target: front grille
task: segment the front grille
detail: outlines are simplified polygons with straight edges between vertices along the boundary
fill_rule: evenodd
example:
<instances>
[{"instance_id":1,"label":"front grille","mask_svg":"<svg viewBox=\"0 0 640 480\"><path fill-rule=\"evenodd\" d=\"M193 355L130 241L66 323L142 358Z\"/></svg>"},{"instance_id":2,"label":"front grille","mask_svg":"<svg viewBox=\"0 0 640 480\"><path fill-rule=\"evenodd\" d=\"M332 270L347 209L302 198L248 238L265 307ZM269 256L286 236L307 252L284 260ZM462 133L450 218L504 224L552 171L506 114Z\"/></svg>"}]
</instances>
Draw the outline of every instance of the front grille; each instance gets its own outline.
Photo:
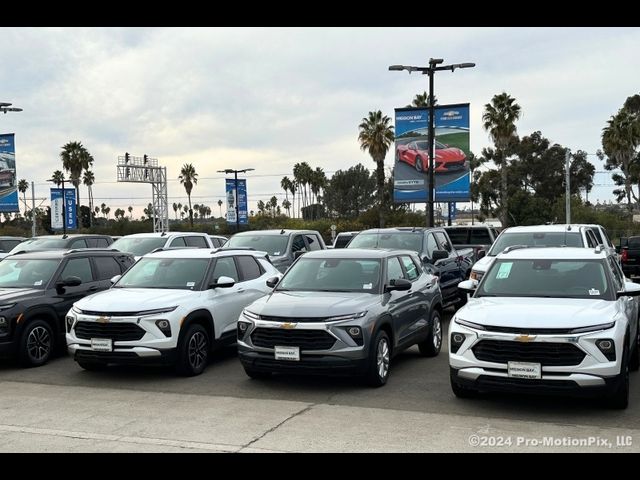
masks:
<instances>
[{"instance_id":1,"label":"front grille","mask_svg":"<svg viewBox=\"0 0 640 480\"><path fill-rule=\"evenodd\" d=\"M565 366L580 365L586 354L574 345L567 343L534 342L526 343L514 341L489 340L482 340L471 348L477 359L483 361L503 364L512 361L539 363L543 366Z\"/></svg>"},{"instance_id":2,"label":"front grille","mask_svg":"<svg viewBox=\"0 0 640 480\"><path fill-rule=\"evenodd\" d=\"M308 322L324 322L328 317L284 317L260 315L260 320L279 322L287 323Z\"/></svg>"},{"instance_id":3,"label":"front grille","mask_svg":"<svg viewBox=\"0 0 640 480\"><path fill-rule=\"evenodd\" d=\"M278 346L298 346L302 350L329 350L334 344L336 339L327 332L323 330L312 330L294 329L290 330L278 328L256 328L251 335L252 342L256 347L271 348Z\"/></svg>"},{"instance_id":4,"label":"front grille","mask_svg":"<svg viewBox=\"0 0 640 480\"><path fill-rule=\"evenodd\" d=\"M108 338L114 341L133 341L140 340L146 332L136 324L128 322L101 323L81 321L76 324L75 329L76 336L81 339L102 338Z\"/></svg>"},{"instance_id":5,"label":"front grille","mask_svg":"<svg viewBox=\"0 0 640 480\"><path fill-rule=\"evenodd\" d=\"M571 334L573 330L581 327L563 328L533 328L511 327L485 325L484 327L487 331L494 332L506 333L523 334L554 334L558 335L567 334Z\"/></svg>"}]
</instances>

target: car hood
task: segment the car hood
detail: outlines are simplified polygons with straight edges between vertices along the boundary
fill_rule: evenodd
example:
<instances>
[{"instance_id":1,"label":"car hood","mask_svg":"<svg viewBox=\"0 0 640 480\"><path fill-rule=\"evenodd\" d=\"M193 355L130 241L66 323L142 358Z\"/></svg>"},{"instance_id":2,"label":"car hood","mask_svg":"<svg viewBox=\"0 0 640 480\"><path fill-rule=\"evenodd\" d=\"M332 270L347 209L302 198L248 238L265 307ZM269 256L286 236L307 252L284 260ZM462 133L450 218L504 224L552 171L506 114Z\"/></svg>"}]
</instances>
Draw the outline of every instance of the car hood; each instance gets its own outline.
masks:
<instances>
[{"instance_id":1,"label":"car hood","mask_svg":"<svg viewBox=\"0 0 640 480\"><path fill-rule=\"evenodd\" d=\"M380 295L374 294L347 292L273 292L273 293L256 301L247 308L251 312L261 315L280 317L301 318L328 317L351 314L365 311L373 304L379 301Z\"/></svg>"},{"instance_id":2,"label":"car hood","mask_svg":"<svg viewBox=\"0 0 640 480\"><path fill-rule=\"evenodd\" d=\"M467 304L457 312L456 318L483 325L523 328L576 328L607 323L615 319L617 311L616 302L602 299L541 298L505 297L499 298L487 297L470 298Z\"/></svg>"},{"instance_id":3,"label":"car hood","mask_svg":"<svg viewBox=\"0 0 640 480\"><path fill-rule=\"evenodd\" d=\"M465 156L464 152L456 148L448 148L444 149L436 150L435 156L437 160L448 161L455 161L464 160Z\"/></svg>"},{"instance_id":4,"label":"car hood","mask_svg":"<svg viewBox=\"0 0 640 480\"><path fill-rule=\"evenodd\" d=\"M30 298L42 296L44 295L45 291L40 289L24 288L0 288L0 304L5 304L22 300L28 297Z\"/></svg>"},{"instance_id":5,"label":"car hood","mask_svg":"<svg viewBox=\"0 0 640 480\"><path fill-rule=\"evenodd\" d=\"M485 256L473 264L472 269L474 271L484 272L488 271L488 270L495 260L496 257L492 256Z\"/></svg>"},{"instance_id":6,"label":"car hood","mask_svg":"<svg viewBox=\"0 0 640 480\"><path fill-rule=\"evenodd\" d=\"M94 294L84 298L75 303L76 307L83 310L102 312L134 312L175 306L179 305L192 295L199 295L200 292L187 290L167 289L123 288L112 288L112 289Z\"/></svg>"}]
</instances>

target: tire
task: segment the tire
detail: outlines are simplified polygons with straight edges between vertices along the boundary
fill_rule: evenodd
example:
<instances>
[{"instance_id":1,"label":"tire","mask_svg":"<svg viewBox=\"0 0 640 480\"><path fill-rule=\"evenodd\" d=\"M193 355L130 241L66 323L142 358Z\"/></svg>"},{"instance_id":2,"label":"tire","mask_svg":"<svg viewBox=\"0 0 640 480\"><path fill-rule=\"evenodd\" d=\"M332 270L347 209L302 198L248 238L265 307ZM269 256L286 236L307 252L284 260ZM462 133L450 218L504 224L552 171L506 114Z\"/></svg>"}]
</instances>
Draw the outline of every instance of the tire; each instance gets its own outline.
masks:
<instances>
[{"instance_id":1,"label":"tire","mask_svg":"<svg viewBox=\"0 0 640 480\"><path fill-rule=\"evenodd\" d=\"M365 379L368 385L375 388L380 387L386 384L389 376L389 371L391 356L391 349L389 337L384 330L378 330L371 345L371 350L369 356L369 367Z\"/></svg>"},{"instance_id":2,"label":"tire","mask_svg":"<svg viewBox=\"0 0 640 480\"><path fill-rule=\"evenodd\" d=\"M421 355L427 357L432 357L436 356L440 353L442 344L442 325L440 313L434 309L431 315L431 319L429 333L425 339L425 340L418 344L419 350Z\"/></svg>"},{"instance_id":3,"label":"tire","mask_svg":"<svg viewBox=\"0 0 640 480\"><path fill-rule=\"evenodd\" d=\"M258 371L250 368L244 367L245 373L252 379L256 380L267 379L271 377L271 372Z\"/></svg>"},{"instance_id":4,"label":"tire","mask_svg":"<svg viewBox=\"0 0 640 480\"><path fill-rule=\"evenodd\" d=\"M640 327L639 325L634 347L635 347L631 355L629 362L629 371L638 371L640 368Z\"/></svg>"},{"instance_id":5,"label":"tire","mask_svg":"<svg viewBox=\"0 0 640 480\"><path fill-rule=\"evenodd\" d=\"M184 335L180 337L178 349L176 369L177 373L183 376L195 376L201 374L207 366L210 350L210 344L208 335L204 327L198 324L192 324L187 329Z\"/></svg>"},{"instance_id":6,"label":"tire","mask_svg":"<svg viewBox=\"0 0 640 480\"><path fill-rule=\"evenodd\" d=\"M451 388L454 394L458 398L476 398L478 395L478 391L462 386L455 381L454 374L450 371L450 382Z\"/></svg>"},{"instance_id":7,"label":"tire","mask_svg":"<svg viewBox=\"0 0 640 480\"><path fill-rule=\"evenodd\" d=\"M78 360L77 362L80 367L85 370L90 371L101 371L107 368L106 364L95 362L82 360Z\"/></svg>"},{"instance_id":8,"label":"tire","mask_svg":"<svg viewBox=\"0 0 640 480\"><path fill-rule=\"evenodd\" d=\"M625 409L628 407L629 389L629 369L628 350L625 346L621 367L621 373L616 378L615 385L615 389L606 400L608 407L614 409Z\"/></svg>"},{"instance_id":9,"label":"tire","mask_svg":"<svg viewBox=\"0 0 640 480\"><path fill-rule=\"evenodd\" d=\"M415 159L415 167L418 172L423 172L423 166L421 157L417 156Z\"/></svg>"},{"instance_id":10,"label":"tire","mask_svg":"<svg viewBox=\"0 0 640 480\"><path fill-rule=\"evenodd\" d=\"M55 342L53 332L51 326L46 322L42 320L31 320L25 327L20 340L18 358L21 365L27 367L37 367L45 364L49 359L55 346Z\"/></svg>"}]
</instances>

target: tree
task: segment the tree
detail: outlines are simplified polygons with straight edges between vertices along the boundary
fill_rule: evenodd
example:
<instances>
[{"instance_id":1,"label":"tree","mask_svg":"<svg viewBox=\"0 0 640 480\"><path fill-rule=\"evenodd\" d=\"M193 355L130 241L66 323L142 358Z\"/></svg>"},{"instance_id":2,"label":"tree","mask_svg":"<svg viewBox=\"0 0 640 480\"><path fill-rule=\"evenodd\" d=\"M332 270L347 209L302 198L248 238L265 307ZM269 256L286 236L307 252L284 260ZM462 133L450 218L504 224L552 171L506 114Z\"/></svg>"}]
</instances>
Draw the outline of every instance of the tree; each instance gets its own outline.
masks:
<instances>
[{"instance_id":1,"label":"tree","mask_svg":"<svg viewBox=\"0 0 640 480\"><path fill-rule=\"evenodd\" d=\"M175 201L173 204L173 208L175 216L176 222L177 220L178 205Z\"/></svg>"},{"instance_id":2,"label":"tree","mask_svg":"<svg viewBox=\"0 0 640 480\"><path fill-rule=\"evenodd\" d=\"M288 193L292 190L293 186L293 182L287 177L289 176L286 176L282 178L281 183L281 187L285 192L285 200L290 206L290 203L288 199ZM289 213L289 208L285 207L285 208ZM284 207L284 203L283 201L283 205Z\"/></svg>"},{"instance_id":3,"label":"tree","mask_svg":"<svg viewBox=\"0 0 640 480\"><path fill-rule=\"evenodd\" d=\"M327 183L324 189L323 202L329 215L341 218L357 218L361 213L373 207L376 189L376 177L375 173L370 173L362 164L358 164L344 171L340 170L336 171Z\"/></svg>"},{"instance_id":4,"label":"tree","mask_svg":"<svg viewBox=\"0 0 640 480\"><path fill-rule=\"evenodd\" d=\"M128 209L130 219L132 219L132 214L133 208L132 206L128 206L127 211Z\"/></svg>"},{"instance_id":5,"label":"tree","mask_svg":"<svg viewBox=\"0 0 640 480\"><path fill-rule=\"evenodd\" d=\"M190 224L191 227L193 227L193 211L191 205L191 193L194 185L197 184L197 174L193 165L191 164L184 164L181 170L179 177L180 183L184 185L185 190L188 196L189 207L188 209Z\"/></svg>"},{"instance_id":6,"label":"tree","mask_svg":"<svg viewBox=\"0 0 640 480\"><path fill-rule=\"evenodd\" d=\"M88 191L89 207L91 211L93 208L93 199L92 186L95 182L95 177L94 173L90 170L85 170L83 176L83 184L87 187ZM91 226L91 221L90 224Z\"/></svg>"},{"instance_id":7,"label":"tree","mask_svg":"<svg viewBox=\"0 0 640 480\"><path fill-rule=\"evenodd\" d=\"M219 207L220 215L221 219L223 217L222 212L222 208L223 202L220 198L217 203Z\"/></svg>"},{"instance_id":8,"label":"tree","mask_svg":"<svg viewBox=\"0 0 640 480\"><path fill-rule=\"evenodd\" d=\"M290 213L291 203L289 200L285 199L282 203L283 208L287 211L287 215L290 216Z\"/></svg>"},{"instance_id":9,"label":"tree","mask_svg":"<svg viewBox=\"0 0 640 480\"><path fill-rule=\"evenodd\" d=\"M81 177L83 170L87 170L92 166L94 159L85 147L79 142L69 142L63 146L60 155L62 161L63 169L69 172L71 182L76 190L76 203L79 209L80 203L80 190L79 188Z\"/></svg>"},{"instance_id":10,"label":"tree","mask_svg":"<svg viewBox=\"0 0 640 480\"><path fill-rule=\"evenodd\" d=\"M52 177L53 182L57 187L61 187L64 178L64 174L61 170L57 170L53 172Z\"/></svg>"},{"instance_id":11,"label":"tree","mask_svg":"<svg viewBox=\"0 0 640 480\"><path fill-rule=\"evenodd\" d=\"M358 139L362 150L368 152L376 164L378 202L379 226L384 228L384 217L383 213L384 203L384 160L389 149L394 140L394 128L390 123L390 119L379 110L374 112L369 112L368 117L363 117L361 124L359 126L359 132Z\"/></svg>"},{"instance_id":12,"label":"tree","mask_svg":"<svg viewBox=\"0 0 640 480\"><path fill-rule=\"evenodd\" d=\"M26 179L21 179L18 183L18 188L19 192L23 194L23 200L25 211L25 216L26 218L27 214L26 192L29 186L29 185Z\"/></svg>"},{"instance_id":13,"label":"tree","mask_svg":"<svg viewBox=\"0 0 640 480\"><path fill-rule=\"evenodd\" d=\"M512 142L517 139L517 131L515 123L521 116L521 107L516 103L514 98L504 92L493 96L491 103L486 104L482 119L484 129L488 131L490 137L496 148L496 155L493 161L499 166L501 175L500 190L500 206L502 227L509 226L508 204L507 149Z\"/></svg>"},{"instance_id":14,"label":"tree","mask_svg":"<svg viewBox=\"0 0 640 480\"><path fill-rule=\"evenodd\" d=\"M422 93L416 94L411 104L407 105L407 107L429 107L429 94L425 91ZM434 107L437 103L437 98L434 94L434 102L433 100Z\"/></svg>"},{"instance_id":15,"label":"tree","mask_svg":"<svg viewBox=\"0 0 640 480\"><path fill-rule=\"evenodd\" d=\"M125 210L118 208L114 211L114 215L117 220L119 220L124 219L125 215Z\"/></svg>"}]
</instances>

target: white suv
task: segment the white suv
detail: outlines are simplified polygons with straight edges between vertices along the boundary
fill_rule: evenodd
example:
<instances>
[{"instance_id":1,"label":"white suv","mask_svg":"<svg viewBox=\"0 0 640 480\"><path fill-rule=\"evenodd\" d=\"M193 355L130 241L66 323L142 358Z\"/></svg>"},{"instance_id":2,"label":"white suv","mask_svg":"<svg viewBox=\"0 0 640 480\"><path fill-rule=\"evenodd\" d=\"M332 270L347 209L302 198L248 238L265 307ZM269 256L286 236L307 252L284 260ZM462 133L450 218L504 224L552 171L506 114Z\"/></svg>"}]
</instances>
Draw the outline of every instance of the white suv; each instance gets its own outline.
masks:
<instances>
[{"instance_id":1,"label":"white suv","mask_svg":"<svg viewBox=\"0 0 640 480\"><path fill-rule=\"evenodd\" d=\"M459 284L459 288L475 294L454 316L449 326L450 342L449 358L451 387L456 396L467 397L481 391L521 391L543 393L566 393L604 396L613 408L627 408L629 392L629 370L637 370L640 365L638 345L638 303L636 297L640 295L640 285L625 281L616 257L601 246L594 249L576 248L525 248L514 246L499 254L481 282L467 280Z\"/></svg>"},{"instance_id":2,"label":"white suv","mask_svg":"<svg viewBox=\"0 0 640 480\"><path fill-rule=\"evenodd\" d=\"M136 260L142 256L157 249L180 248L192 247L193 248L216 248L208 234L197 232L158 232L154 233L143 233L127 235L114 242L110 247L117 250L134 255Z\"/></svg>"},{"instance_id":3,"label":"white suv","mask_svg":"<svg viewBox=\"0 0 640 480\"><path fill-rule=\"evenodd\" d=\"M183 249L157 252L144 256L121 277L114 277L112 289L85 298L75 303L66 316L66 339L69 352L80 366L88 370L97 370L111 363L122 364L150 363L174 365L180 374L188 376L200 374L205 368L211 348L236 342L236 324L241 311L255 300L271 292L272 287L267 286L267 279L273 286L281 275L269 261L265 252L211 249Z\"/></svg>"}]
</instances>

